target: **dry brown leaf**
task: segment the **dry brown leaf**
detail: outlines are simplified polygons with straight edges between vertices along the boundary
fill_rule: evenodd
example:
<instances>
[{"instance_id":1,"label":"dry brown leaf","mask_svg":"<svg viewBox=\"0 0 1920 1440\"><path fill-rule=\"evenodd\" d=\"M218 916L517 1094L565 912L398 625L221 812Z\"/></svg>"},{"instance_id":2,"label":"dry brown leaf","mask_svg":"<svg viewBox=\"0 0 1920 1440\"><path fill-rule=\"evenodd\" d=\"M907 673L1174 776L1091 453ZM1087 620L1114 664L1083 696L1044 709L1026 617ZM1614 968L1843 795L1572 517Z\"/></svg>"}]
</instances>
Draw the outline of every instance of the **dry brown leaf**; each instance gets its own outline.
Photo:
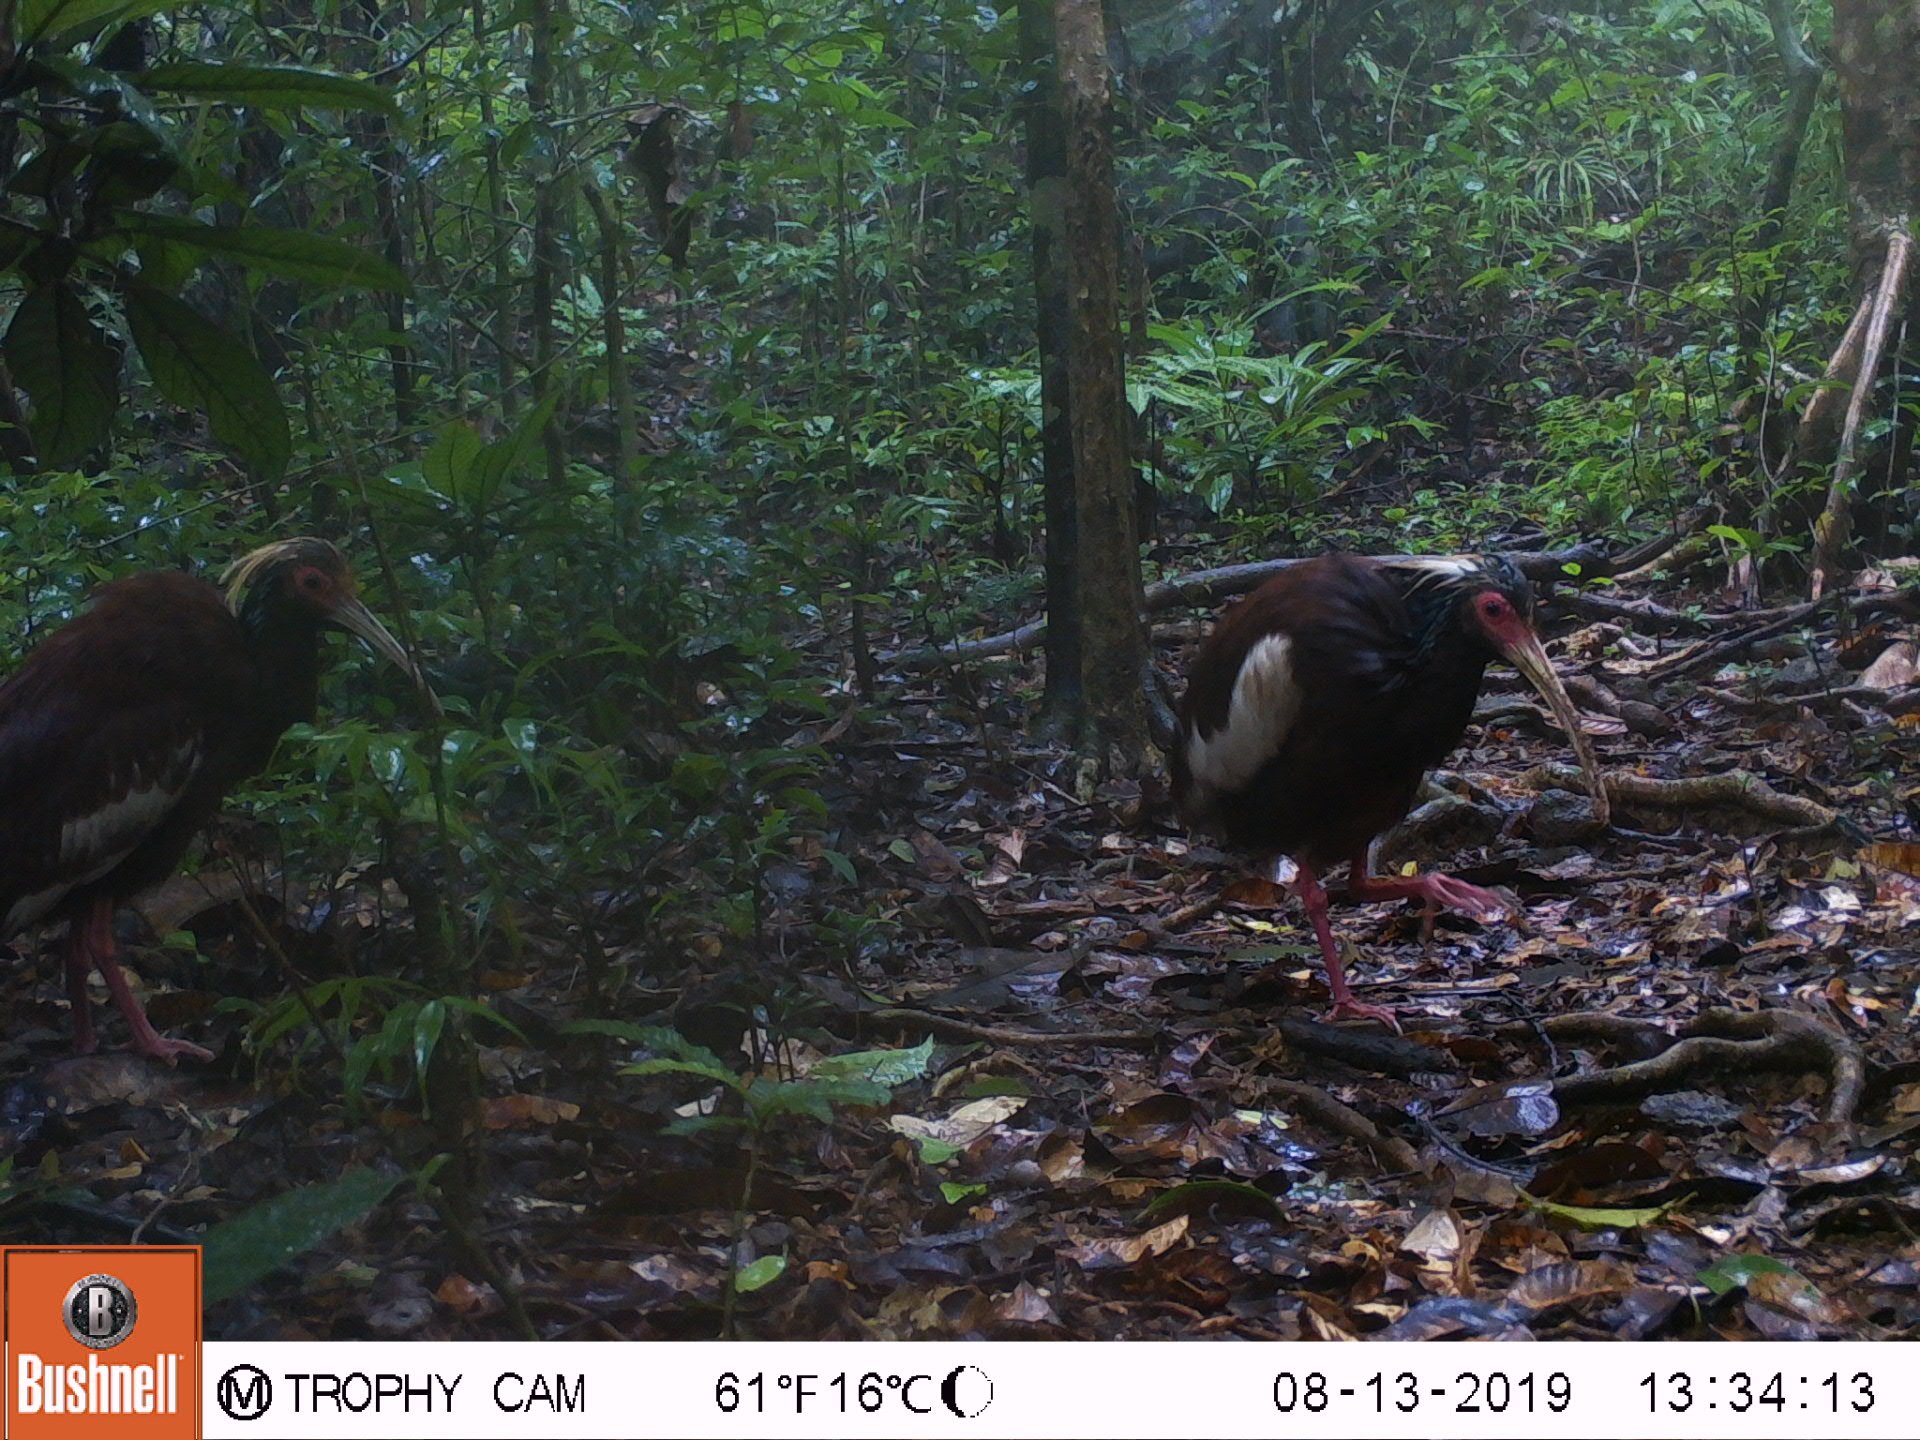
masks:
<instances>
[{"instance_id":1,"label":"dry brown leaf","mask_svg":"<svg viewBox=\"0 0 1920 1440\"><path fill-rule=\"evenodd\" d=\"M1865 687L1890 690L1912 685L1920 674L1920 648L1911 641L1899 641L1888 647L1862 672L1859 683Z\"/></svg>"},{"instance_id":2,"label":"dry brown leaf","mask_svg":"<svg viewBox=\"0 0 1920 1440\"><path fill-rule=\"evenodd\" d=\"M537 1095L513 1093L488 1099L483 1105L483 1122L488 1130L501 1130L553 1124L576 1119L581 1111L577 1104Z\"/></svg>"},{"instance_id":3,"label":"dry brown leaf","mask_svg":"<svg viewBox=\"0 0 1920 1440\"><path fill-rule=\"evenodd\" d=\"M1113 1268L1134 1264L1147 1257L1164 1253L1185 1238L1189 1230L1190 1217L1182 1215L1139 1234L1109 1237L1085 1237L1063 1252L1066 1258L1087 1269Z\"/></svg>"}]
</instances>

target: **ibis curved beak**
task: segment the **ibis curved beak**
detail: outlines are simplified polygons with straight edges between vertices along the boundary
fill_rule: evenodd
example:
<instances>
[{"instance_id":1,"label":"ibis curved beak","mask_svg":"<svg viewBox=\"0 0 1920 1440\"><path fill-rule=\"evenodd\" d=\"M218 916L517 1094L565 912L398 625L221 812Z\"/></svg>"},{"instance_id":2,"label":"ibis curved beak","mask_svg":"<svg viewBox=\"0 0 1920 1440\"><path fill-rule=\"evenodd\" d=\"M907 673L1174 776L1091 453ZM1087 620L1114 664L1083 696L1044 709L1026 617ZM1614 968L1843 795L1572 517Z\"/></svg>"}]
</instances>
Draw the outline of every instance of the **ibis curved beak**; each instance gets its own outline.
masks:
<instances>
[{"instance_id":1,"label":"ibis curved beak","mask_svg":"<svg viewBox=\"0 0 1920 1440\"><path fill-rule=\"evenodd\" d=\"M437 697L407 651L380 620L356 597L349 596L334 607L330 617L333 623L364 641L375 654L390 661L409 678L437 717L445 714Z\"/></svg>"},{"instance_id":2,"label":"ibis curved beak","mask_svg":"<svg viewBox=\"0 0 1920 1440\"><path fill-rule=\"evenodd\" d=\"M1610 806L1598 760L1589 738L1581 726L1578 715L1537 635L1527 628L1521 636L1503 642L1500 647L1503 654L1533 686L1550 707L1556 720L1572 744L1593 803L1595 819L1602 827L1610 822Z\"/></svg>"}]
</instances>

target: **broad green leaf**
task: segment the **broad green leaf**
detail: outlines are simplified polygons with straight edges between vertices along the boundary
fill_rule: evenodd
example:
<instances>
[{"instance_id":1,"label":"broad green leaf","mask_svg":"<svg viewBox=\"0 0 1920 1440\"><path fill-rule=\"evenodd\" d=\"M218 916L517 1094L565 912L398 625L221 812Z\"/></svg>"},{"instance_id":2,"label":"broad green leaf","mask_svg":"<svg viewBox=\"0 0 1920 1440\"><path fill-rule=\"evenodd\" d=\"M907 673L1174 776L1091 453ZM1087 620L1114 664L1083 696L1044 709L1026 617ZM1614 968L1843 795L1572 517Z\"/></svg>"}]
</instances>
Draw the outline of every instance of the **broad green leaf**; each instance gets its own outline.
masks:
<instances>
[{"instance_id":1,"label":"broad green leaf","mask_svg":"<svg viewBox=\"0 0 1920 1440\"><path fill-rule=\"evenodd\" d=\"M421 460L422 477L430 487L450 499L459 497L468 481L483 444L478 434L463 421L454 421L440 428L433 443Z\"/></svg>"},{"instance_id":2,"label":"broad green leaf","mask_svg":"<svg viewBox=\"0 0 1920 1440\"><path fill-rule=\"evenodd\" d=\"M214 436L244 458L264 479L278 479L292 454L288 421L271 378L245 346L178 299L137 282L125 291L126 310L135 342L161 392L181 407L205 411Z\"/></svg>"},{"instance_id":3,"label":"broad green leaf","mask_svg":"<svg viewBox=\"0 0 1920 1440\"><path fill-rule=\"evenodd\" d=\"M686 1075L711 1081L733 1089L741 1088L740 1078L722 1066L681 1059L656 1058L627 1065L620 1070L620 1074L630 1076L644 1076L660 1074Z\"/></svg>"},{"instance_id":4,"label":"broad green leaf","mask_svg":"<svg viewBox=\"0 0 1920 1440\"><path fill-rule=\"evenodd\" d=\"M930 1035L922 1044L911 1049L880 1049L826 1057L813 1064L811 1075L819 1078L864 1080L892 1087L920 1078L925 1075L931 1060L934 1040Z\"/></svg>"},{"instance_id":5,"label":"broad green leaf","mask_svg":"<svg viewBox=\"0 0 1920 1440\"><path fill-rule=\"evenodd\" d=\"M783 1255L769 1255L762 1257L739 1269L734 1276L734 1287L737 1293L746 1294L759 1290L778 1279L787 1269L787 1258Z\"/></svg>"},{"instance_id":6,"label":"broad green leaf","mask_svg":"<svg viewBox=\"0 0 1920 1440\"><path fill-rule=\"evenodd\" d=\"M409 287L406 276L387 261L331 236L265 226L213 226L171 216L124 211L118 217L121 228L137 236L148 236L230 257L251 268L303 281L403 292Z\"/></svg>"},{"instance_id":7,"label":"broad green leaf","mask_svg":"<svg viewBox=\"0 0 1920 1440\"><path fill-rule=\"evenodd\" d=\"M526 414L511 435L487 445L481 450L475 462L472 495L476 503L486 504L501 485L512 477L533 452L558 405L559 394L550 395Z\"/></svg>"},{"instance_id":8,"label":"broad green leaf","mask_svg":"<svg viewBox=\"0 0 1920 1440\"><path fill-rule=\"evenodd\" d=\"M104 441L119 400L119 356L103 331L94 323L80 295L69 284L60 284L32 287L16 309L2 348L15 380L28 391L33 401L32 432L41 460L52 469L68 468Z\"/></svg>"},{"instance_id":9,"label":"broad green leaf","mask_svg":"<svg viewBox=\"0 0 1920 1440\"><path fill-rule=\"evenodd\" d=\"M968 1199L988 1194L988 1186L982 1183L941 1182L940 1188L943 1199L950 1204L959 1204Z\"/></svg>"},{"instance_id":10,"label":"broad green leaf","mask_svg":"<svg viewBox=\"0 0 1920 1440\"><path fill-rule=\"evenodd\" d=\"M306 106L398 112L394 101L388 93L372 83L345 76L302 68L223 65L195 62L179 62L152 67L139 74L139 84L149 91L185 95L277 110L291 110Z\"/></svg>"},{"instance_id":11,"label":"broad green leaf","mask_svg":"<svg viewBox=\"0 0 1920 1440\"><path fill-rule=\"evenodd\" d=\"M264 1202L208 1230L204 1237L204 1300L210 1303L234 1296L342 1228L357 1221L382 1202L403 1177L361 1167L335 1179L298 1188Z\"/></svg>"},{"instance_id":12,"label":"broad green leaf","mask_svg":"<svg viewBox=\"0 0 1920 1440\"><path fill-rule=\"evenodd\" d=\"M22 44L67 35L91 27L96 34L107 27L179 7L176 0L21 0L17 19L17 33Z\"/></svg>"}]
</instances>

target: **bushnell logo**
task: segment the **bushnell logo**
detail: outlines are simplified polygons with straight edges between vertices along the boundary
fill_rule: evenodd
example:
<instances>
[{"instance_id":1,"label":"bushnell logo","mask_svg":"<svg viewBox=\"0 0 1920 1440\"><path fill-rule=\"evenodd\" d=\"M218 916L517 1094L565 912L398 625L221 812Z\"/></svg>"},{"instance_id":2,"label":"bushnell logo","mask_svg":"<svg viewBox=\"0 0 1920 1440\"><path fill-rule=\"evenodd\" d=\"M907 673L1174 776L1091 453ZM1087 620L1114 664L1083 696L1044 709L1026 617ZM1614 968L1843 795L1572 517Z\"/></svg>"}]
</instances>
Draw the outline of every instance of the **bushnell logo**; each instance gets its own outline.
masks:
<instances>
[{"instance_id":1,"label":"bushnell logo","mask_svg":"<svg viewBox=\"0 0 1920 1440\"><path fill-rule=\"evenodd\" d=\"M67 1295L64 1308L66 1329L75 1341L91 1349L104 1350L116 1346L129 1337L137 1317L137 1303L131 1290L119 1278L104 1274L91 1274L76 1282Z\"/></svg>"},{"instance_id":2,"label":"bushnell logo","mask_svg":"<svg viewBox=\"0 0 1920 1440\"><path fill-rule=\"evenodd\" d=\"M128 1246L85 1248L27 1247L0 1249L0 1323L4 1329L4 1407L0 1411L0 1431L11 1440L187 1440L199 1432L200 1376L200 1267L197 1247Z\"/></svg>"}]
</instances>

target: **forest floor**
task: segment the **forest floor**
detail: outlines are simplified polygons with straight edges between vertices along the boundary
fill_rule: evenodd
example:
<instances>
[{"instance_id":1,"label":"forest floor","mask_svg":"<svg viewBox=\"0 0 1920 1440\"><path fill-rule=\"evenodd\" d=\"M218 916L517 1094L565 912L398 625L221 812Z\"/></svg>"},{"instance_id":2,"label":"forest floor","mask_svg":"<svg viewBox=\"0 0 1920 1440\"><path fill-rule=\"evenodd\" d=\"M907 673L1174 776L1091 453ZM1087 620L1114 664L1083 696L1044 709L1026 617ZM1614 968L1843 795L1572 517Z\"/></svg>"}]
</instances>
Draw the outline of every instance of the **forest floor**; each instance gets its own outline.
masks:
<instances>
[{"instance_id":1,"label":"forest floor","mask_svg":"<svg viewBox=\"0 0 1920 1440\"><path fill-rule=\"evenodd\" d=\"M770 1129L751 1182L737 1131L671 1137L664 1122L708 1106L714 1086L679 1076L622 1077L634 1046L557 1031L564 1020L607 1014L574 965L528 959L485 975L495 1003L532 1038L483 1049L488 1169L478 1233L542 1334L569 1337L765 1337L1910 1337L1920 1332L1920 845L1911 613L1892 574L1874 573L1821 608L1729 613L1679 575L1555 598L1544 623L1617 787L1611 831L1584 837L1551 785L1571 751L1512 676L1494 671L1473 729L1384 857L1504 889L1517 909L1500 924L1442 915L1428 939L1415 906L1334 902L1363 998L1394 1002L1407 1033L1317 1023L1328 997L1303 914L1246 864L1186 836L1152 781L1070 794L1066 758L1021 729L1037 691L1033 656L891 674L887 702L792 735L831 751L827 800L857 884L809 845L770 868L758 942L692 937L679 973L640 964L641 937L602 937L635 1012L665 1012L734 1065L803 1080L828 1053L934 1043L890 1101ZM17 1077L0 1110L18 1162L78 1187L26 1225L33 1237L176 1239L280 1190L389 1153L391 1133L419 1127L412 1102L358 1117L339 1104L336 1081L277 1071L270 1087L233 1046L219 1066L170 1071L121 1055L60 1059L65 1028L51 959L0 970L0 1075ZM432 1338L511 1335L499 1289L448 1249L433 1212L403 1187L382 1209L211 1314L213 1336ZM1157 629L1158 658L1171 679L1205 626L1197 609ZM154 1004L162 1028L208 1012L212 998L175 991ZM755 1287L723 1318L735 1234ZM735 996L743 975L764 1012L742 1047ZM406 930L404 911L382 910L360 922ZM882 923L851 931L835 914L856 908Z\"/></svg>"}]
</instances>

